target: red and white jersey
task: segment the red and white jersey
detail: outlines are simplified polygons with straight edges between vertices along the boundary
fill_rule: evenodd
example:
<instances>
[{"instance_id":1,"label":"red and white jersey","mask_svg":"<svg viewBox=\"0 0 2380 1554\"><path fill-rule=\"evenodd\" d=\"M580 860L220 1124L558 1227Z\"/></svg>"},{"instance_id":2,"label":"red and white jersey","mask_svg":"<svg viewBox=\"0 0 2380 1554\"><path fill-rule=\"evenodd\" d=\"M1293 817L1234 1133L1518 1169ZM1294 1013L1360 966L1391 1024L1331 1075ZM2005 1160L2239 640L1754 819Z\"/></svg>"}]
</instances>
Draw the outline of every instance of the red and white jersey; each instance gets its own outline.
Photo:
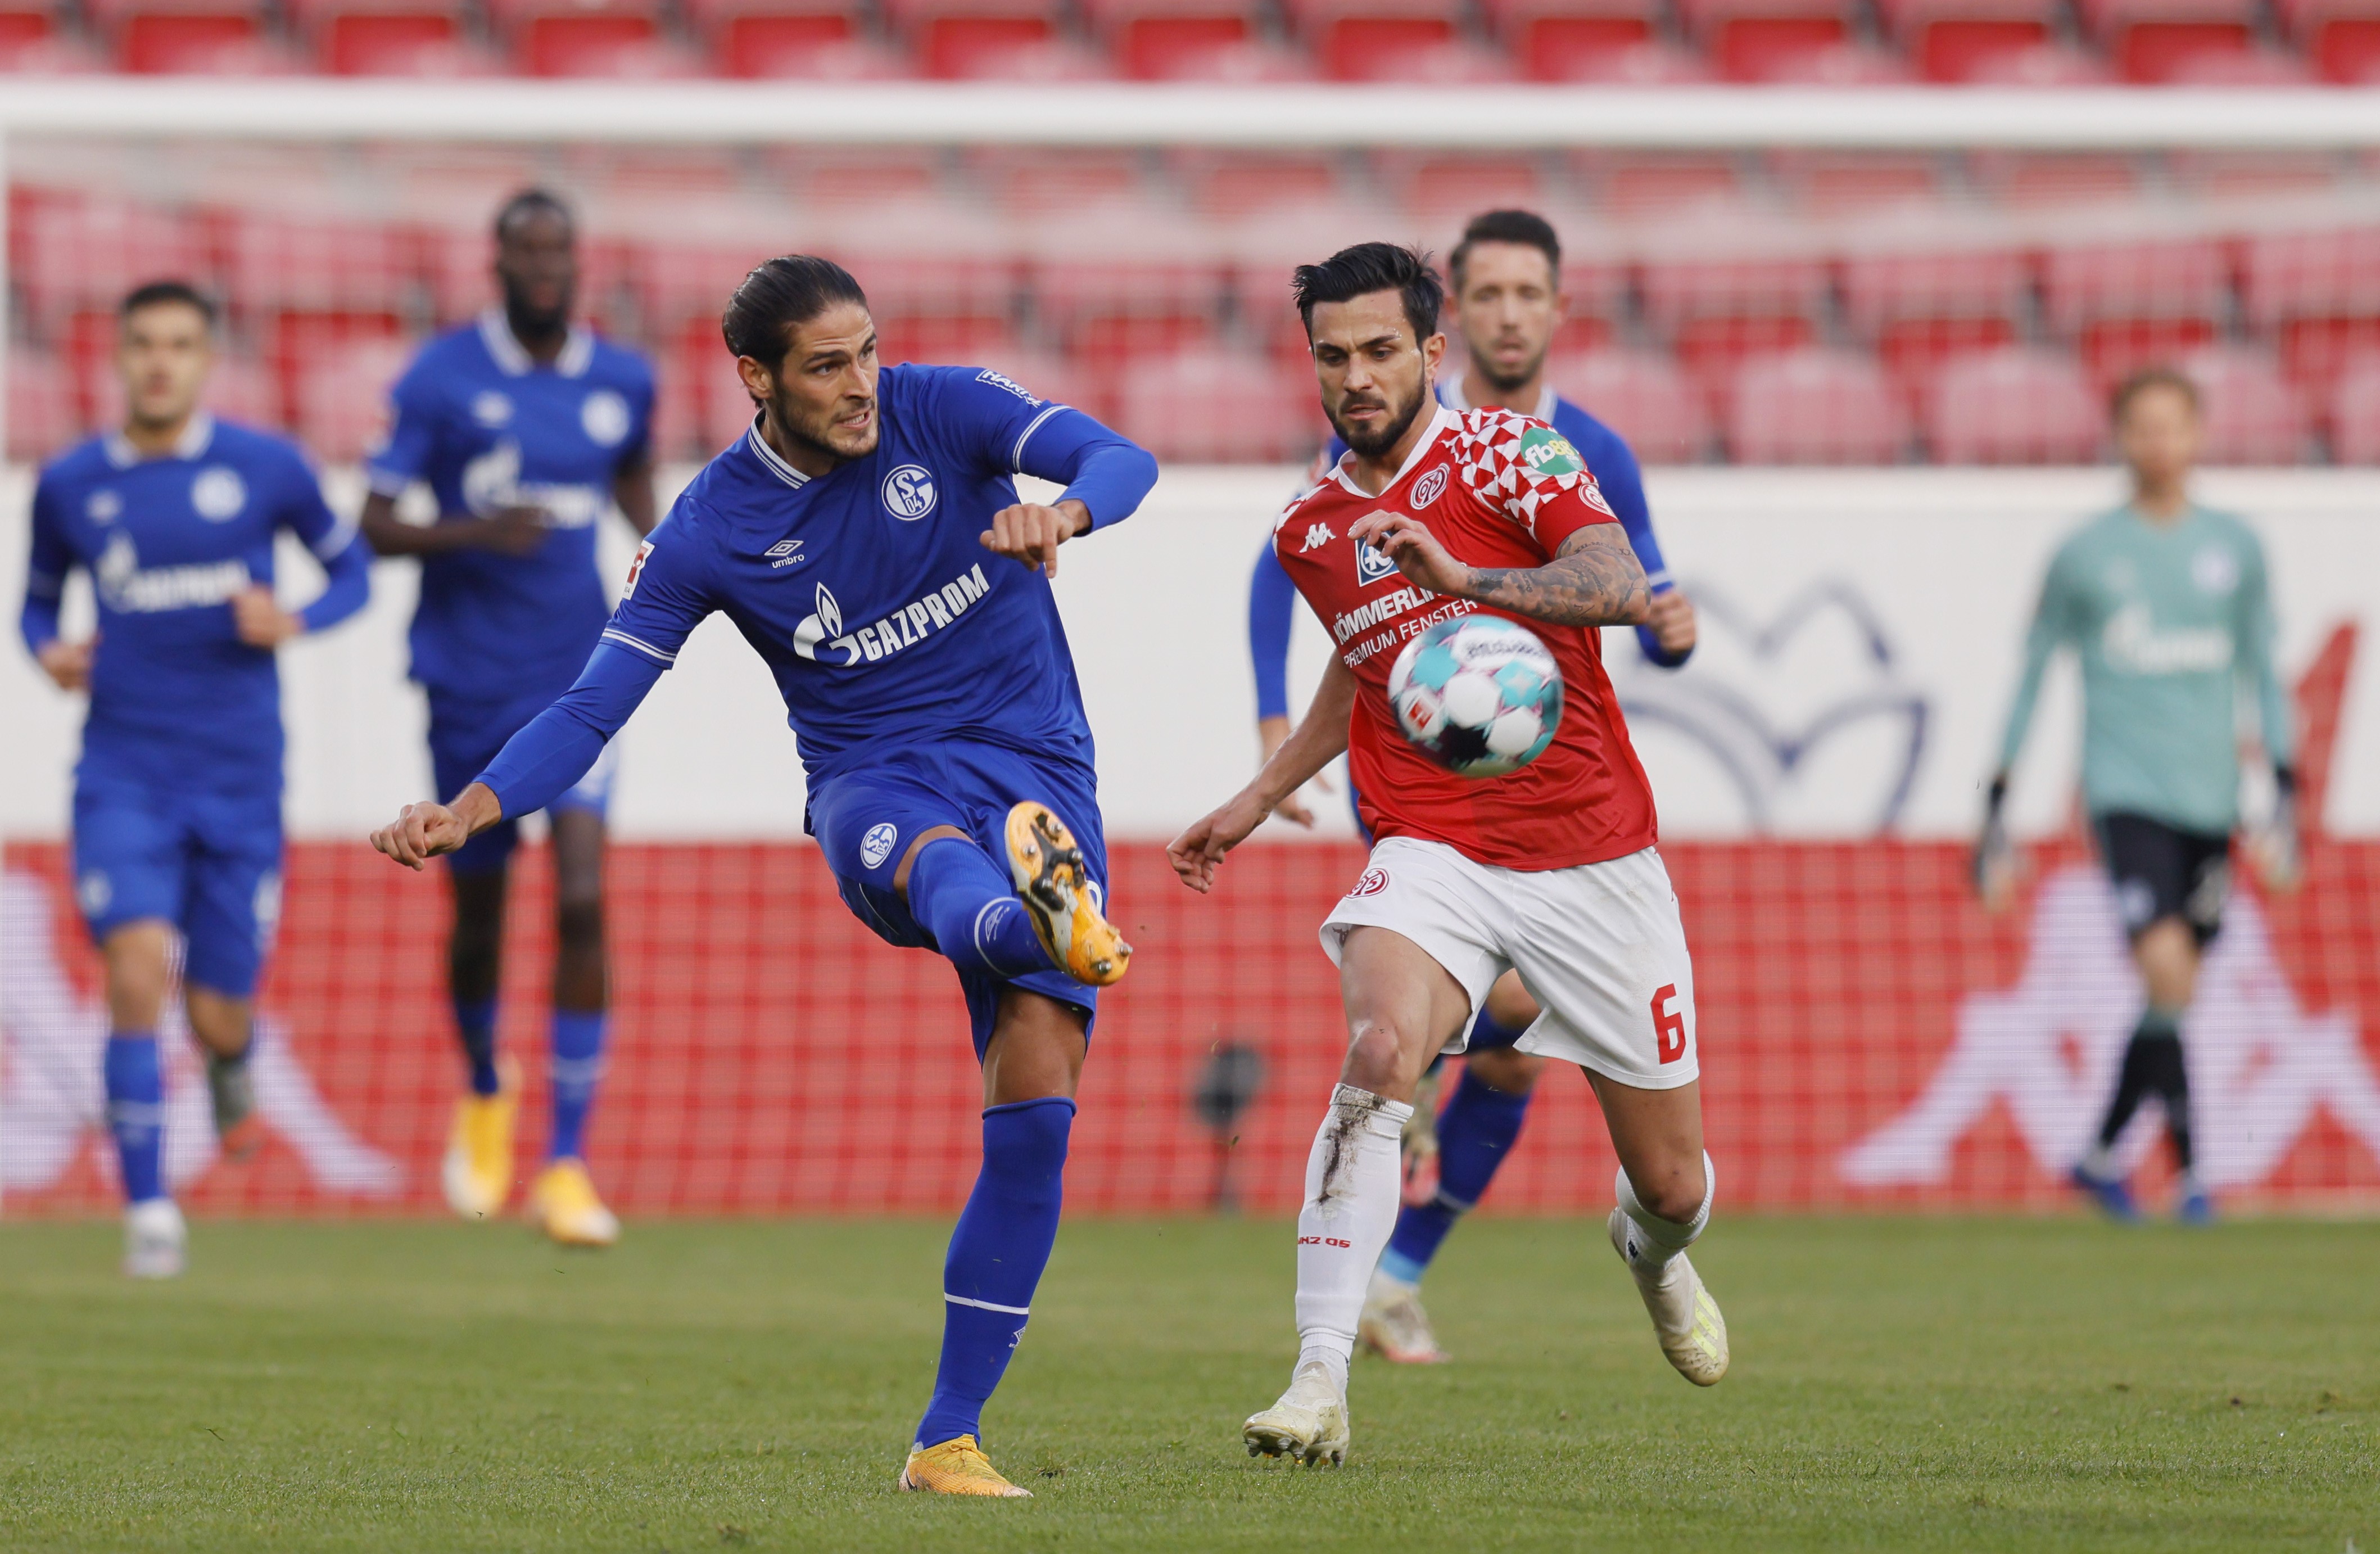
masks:
<instances>
[{"instance_id":1,"label":"red and white jersey","mask_svg":"<svg viewBox=\"0 0 2380 1554\"><path fill-rule=\"evenodd\" d=\"M1415 451L1379 496L1366 495L1335 467L1286 508L1273 533L1278 558L1359 681L1350 732L1350 765L1362 819L1377 837L1405 836L1443 843L1482 864L1542 871L1616 859L1655 844L1657 826L1652 796L1601 661L1598 630L1554 625L1419 588L1374 548L1348 539L1350 526L1375 511L1403 511L1417 516L1453 557L1478 567L1536 567L1553 559L1567 538L1584 527L1617 521L1573 447L1543 421L1500 409L1456 412L1440 407ZM1538 759L1509 775L1484 779L1461 777L1433 763L1402 736L1387 691L1390 669L1404 645L1434 625L1477 610L1522 622L1543 640L1560 667L1564 685L1563 712L1554 739Z\"/></svg>"}]
</instances>

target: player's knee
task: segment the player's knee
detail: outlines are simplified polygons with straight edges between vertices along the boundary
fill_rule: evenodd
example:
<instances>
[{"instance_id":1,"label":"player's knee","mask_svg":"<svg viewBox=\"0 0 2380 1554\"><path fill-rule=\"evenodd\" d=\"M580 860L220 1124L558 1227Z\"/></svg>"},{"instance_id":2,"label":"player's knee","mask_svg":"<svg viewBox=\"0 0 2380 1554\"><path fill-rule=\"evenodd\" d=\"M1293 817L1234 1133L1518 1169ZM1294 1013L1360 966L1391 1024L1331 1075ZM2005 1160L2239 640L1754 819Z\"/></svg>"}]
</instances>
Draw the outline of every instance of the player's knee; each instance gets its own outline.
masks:
<instances>
[{"instance_id":1,"label":"player's knee","mask_svg":"<svg viewBox=\"0 0 2380 1554\"><path fill-rule=\"evenodd\" d=\"M1408 1099L1427 1060L1427 1040L1419 1033L1405 1030L1392 1019L1360 1022L1350 1044L1342 1074L1343 1082L1367 1091L1395 1099Z\"/></svg>"},{"instance_id":2,"label":"player's knee","mask_svg":"<svg viewBox=\"0 0 2380 1554\"><path fill-rule=\"evenodd\" d=\"M123 925L108 934L103 945L111 1020L118 1029L154 1029L162 1014L170 975L171 929L162 921L144 920Z\"/></svg>"},{"instance_id":3,"label":"player's knee","mask_svg":"<svg viewBox=\"0 0 2380 1554\"><path fill-rule=\"evenodd\" d=\"M1701 1212L1709 1190L1701 1151L1664 1154L1649 1161L1641 1160L1625 1175L1639 1206L1649 1215L1678 1224L1691 1223Z\"/></svg>"}]
</instances>

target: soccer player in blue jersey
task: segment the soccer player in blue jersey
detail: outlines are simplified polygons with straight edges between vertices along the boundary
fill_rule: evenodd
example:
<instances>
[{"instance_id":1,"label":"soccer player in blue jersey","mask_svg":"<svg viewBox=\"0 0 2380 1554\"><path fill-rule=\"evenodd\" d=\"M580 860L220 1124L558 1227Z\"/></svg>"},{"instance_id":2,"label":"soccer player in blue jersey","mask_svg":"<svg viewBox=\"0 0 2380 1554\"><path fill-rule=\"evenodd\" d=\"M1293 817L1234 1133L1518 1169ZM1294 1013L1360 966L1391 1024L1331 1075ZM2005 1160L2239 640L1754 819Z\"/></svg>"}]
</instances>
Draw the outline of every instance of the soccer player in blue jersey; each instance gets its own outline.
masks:
<instances>
[{"instance_id":1,"label":"soccer player in blue jersey","mask_svg":"<svg viewBox=\"0 0 2380 1554\"><path fill-rule=\"evenodd\" d=\"M595 561L597 521L615 505L642 537L657 523L649 439L654 379L643 358L573 323L577 261L572 215L552 195L530 189L507 201L494 222L501 307L431 342L394 390L394 416L385 443L370 456L363 532L382 554L421 557L420 598L410 633L413 675L429 695L431 754L438 792L453 795L516 732L567 688L592 650L609 611ZM584 1135L603 1062L607 994L602 884L606 809L613 768L606 759L548 804L557 905L549 1075L552 1111L547 1161L529 1189L529 1215L550 1237L567 1244L606 1246L619 1232L584 1163ZM497 997L508 871L521 810L449 858L454 917L448 962L450 1000L468 1073L441 1172L449 1206L468 1220L500 1214L511 1192L517 1080L496 1059ZM395 502L417 480L434 495L439 519L427 527L402 521Z\"/></svg>"},{"instance_id":2,"label":"soccer player in blue jersey","mask_svg":"<svg viewBox=\"0 0 2380 1554\"><path fill-rule=\"evenodd\" d=\"M1075 1093L1102 986L1122 977L1131 953L1104 915L1106 865L1089 729L1050 582L1061 543L1130 516L1155 480L1155 460L1079 411L1044 401L993 370L877 364L875 327L857 282L826 260L788 255L752 271L730 301L722 329L759 411L747 433L695 478L640 551L621 601L578 681L446 804L409 805L372 844L411 868L552 798L590 768L702 618L724 612L773 673L798 739L809 785L806 819L852 913L891 944L935 950L956 967L983 1075L982 1169L950 1244L944 1272L945 1328L936 1387L898 1482L910 1490L1010 1497L1026 1494L997 1473L979 1446L979 1416L1021 1334L1057 1228ZM1049 505L1018 501L1014 473L1064 483Z\"/></svg>"},{"instance_id":3,"label":"soccer player in blue jersey","mask_svg":"<svg viewBox=\"0 0 2380 1554\"><path fill-rule=\"evenodd\" d=\"M73 803L73 869L78 901L103 959L110 1019L103 1083L128 1210L126 1273L161 1279L182 1271L187 1232L162 1171L164 1090L157 1031L171 981L175 937L182 938L184 1002L190 1028L205 1050L214 1122L225 1154L242 1156L259 1143L248 1063L253 1042L252 995L281 903L283 734L275 650L284 641L338 624L367 602L370 557L351 526L334 516L305 457L285 439L212 419L200 406L212 355L213 307L188 285L166 280L135 289L121 305L117 361L128 399L124 427L78 445L43 468L34 494L22 637L44 671L61 689L88 692L90 704ZM286 611L274 597L274 540L285 528L305 543L326 570L326 588L300 612ZM61 607L67 576L79 566L91 577L98 630L79 641L62 636Z\"/></svg>"},{"instance_id":4,"label":"soccer player in blue jersey","mask_svg":"<svg viewBox=\"0 0 2380 1554\"><path fill-rule=\"evenodd\" d=\"M1651 619L1634 629L1645 658L1665 669L1682 666L1694 649L1696 624L1692 603L1672 581L1655 536L1637 460L1620 434L1553 389L1547 377L1548 353L1564 315L1559 238L1550 225L1534 212L1499 209L1473 219L1451 256L1453 301L1468 366L1439 378L1438 398L1451 409L1510 408L1549 422L1579 450L1626 533L1652 589ZM1513 1047L1540 1012L1515 973L1505 974L1474 1021L1460 1081L1441 1112L1417 1104L1407 1135L1409 1196L1368 1291L1360 1330L1363 1343L1394 1362L1432 1364L1444 1359L1417 1292L1424 1274L1456 1220L1477 1203L1517 1142L1544 1061ZM1285 667L1296 590L1269 543L1258 557L1250 590L1248 635L1257 689L1260 760L1269 760L1291 731ZM1310 829L1313 814L1293 797L1277 813ZM1316 467L1334 467L1346 447L1335 436Z\"/></svg>"}]
</instances>

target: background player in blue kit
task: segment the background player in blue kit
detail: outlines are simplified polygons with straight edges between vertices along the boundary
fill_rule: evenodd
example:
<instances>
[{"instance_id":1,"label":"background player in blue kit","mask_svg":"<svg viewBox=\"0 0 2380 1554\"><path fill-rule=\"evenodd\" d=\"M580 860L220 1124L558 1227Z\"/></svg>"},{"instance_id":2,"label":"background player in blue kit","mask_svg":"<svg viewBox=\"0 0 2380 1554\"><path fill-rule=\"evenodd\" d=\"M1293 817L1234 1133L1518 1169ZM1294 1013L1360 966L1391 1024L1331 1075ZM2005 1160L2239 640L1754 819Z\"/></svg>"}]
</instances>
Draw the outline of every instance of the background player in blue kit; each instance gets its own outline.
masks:
<instances>
[{"instance_id":1,"label":"background player in blue kit","mask_svg":"<svg viewBox=\"0 0 2380 1554\"><path fill-rule=\"evenodd\" d=\"M1122 977L1131 953L1103 915L1106 867L1089 729L1050 583L1060 543L1133 513L1156 479L1154 459L1079 411L1041 400L995 371L877 364L875 326L857 282L828 261L791 255L755 269L731 300L722 329L759 412L748 432L696 477L641 550L620 603L579 680L447 804L410 805L372 844L412 868L554 797L590 767L702 618L724 612L772 671L798 739L809 785L807 819L852 912L891 944L934 949L956 966L984 1078L983 1167L951 1242L944 1272L945 1330L936 1386L899 1481L905 1489L1021 1497L978 1446L979 1415L1020 1337L1057 1228L1075 1093L1096 1012L1098 988ZM1019 502L1014 473L1065 483L1050 505Z\"/></svg>"},{"instance_id":2,"label":"background player in blue kit","mask_svg":"<svg viewBox=\"0 0 2380 1554\"><path fill-rule=\"evenodd\" d=\"M187 284L162 281L134 290L121 305L117 364L128 395L125 427L76 446L44 468L34 493L30 568L20 623L26 645L56 685L91 695L73 804L73 868L78 902L104 959L110 1022L103 1081L128 1208L126 1272L168 1278L183 1269L186 1228L162 1172L164 1088L157 1034L179 933L188 1023L206 1050L214 1122L226 1154L243 1155L258 1142L247 1062L253 1040L252 997L281 897L283 737L275 648L293 637L337 624L367 602L370 557L353 528L333 515L304 456L285 439L212 419L199 405L212 355L213 307ZM328 584L301 613L285 610L273 596L275 536L286 528L323 564ZM78 566L91 577L98 631L77 642L60 636L66 578Z\"/></svg>"},{"instance_id":3,"label":"background player in blue kit","mask_svg":"<svg viewBox=\"0 0 2380 1554\"><path fill-rule=\"evenodd\" d=\"M609 608L595 562L597 520L615 504L642 536L657 522L648 432L654 389L648 363L571 322L577 281L572 216L553 196L531 189L507 201L494 222L501 308L431 342L394 390L394 419L384 445L371 455L363 530L380 553L422 557L420 599L411 629L412 675L429 693L431 750L437 791L452 795L572 682L594 648ZM583 1163L583 1135L603 1061L607 993L601 875L612 764L607 759L545 807L551 822L557 920L549 1074L553 1111L547 1162L531 1187L528 1211L548 1235L570 1244L608 1245L619 1231ZM455 920L449 952L449 993L468 1073L442 1171L448 1203L466 1219L495 1216L511 1194L516 1084L497 1062L496 1035L504 904L520 810L449 859ZM395 502L414 481L426 481L437 503L438 522L425 527L399 519Z\"/></svg>"},{"instance_id":4,"label":"background player in blue kit","mask_svg":"<svg viewBox=\"0 0 2380 1554\"><path fill-rule=\"evenodd\" d=\"M1548 223L1532 212L1501 209L1474 218L1451 255L1452 297L1467 365L1439 379L1438 397L1451 409L1509 408L1548 421L1578 449L1621 522L1652 588L1652 618L1634 629L1646 659L1667 669L1682 665L1695 646L1694 608L1670 577L1654 533L1637 460L1620 434L1554 391L1547 376L1548 353L1564 316L1559 238ZM1456 1219L1477 1203L1517 1141L1544 1059L1517 1051L1513 1045L1540 1013L1516 974L1507 973L1495 984L1470 1033L1463 1076L1441 1113L1427 1101L1416 1105L1407 1135L1408 1198L1372 1283L1360 1326L1362 1342L1392 1361L1427 1364L1444 1359L1417 1294L1421 1278ZM1269 760L1291 730L1286 669L1295 589L1269 543L1258 557L1250 590L1248 637L1257 688L1260 761ZM1334 437L1317 466L1317 479L1346 453L1345 444ZM1313 814L1293 798L1276 813L1310 828Z\"/></svg>"}]
</instances>

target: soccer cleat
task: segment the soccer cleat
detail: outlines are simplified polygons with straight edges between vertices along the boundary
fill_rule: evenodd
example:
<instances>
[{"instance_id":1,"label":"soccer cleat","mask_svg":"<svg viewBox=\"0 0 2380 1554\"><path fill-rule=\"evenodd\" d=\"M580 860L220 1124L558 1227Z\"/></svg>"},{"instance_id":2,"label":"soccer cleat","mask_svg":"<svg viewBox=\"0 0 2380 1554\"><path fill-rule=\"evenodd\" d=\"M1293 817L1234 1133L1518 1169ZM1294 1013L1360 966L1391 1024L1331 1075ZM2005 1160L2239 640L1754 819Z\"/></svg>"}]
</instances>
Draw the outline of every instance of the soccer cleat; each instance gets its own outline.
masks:
<instances>
[{"instance_id":1,"label":"soccer cleat","mask_svg":"<svg viewBox=\"0 0 2380 1554\"><path fill-rule=\"evenodd\" d=\"M618 1239L619 1223L599 1196L582 1160L569 1158L552 1160L534 1180L528 1199L528 1216L548 1237L562 1244L587 1247L608 1247Z\"/></svg>"},{"instance_id":2,"label":"soccer cleat","mask_svg":"<svg viewBox=\"0 0 2380 1554\"><path fill-rule=\"evenodd\" d=\"M2136 1221L2140 1217L2138 1207L2127 1184L2121 1180L2096 1176L2079 1163L2070 1172L2070 1182L2079 1190L2089 1196L2111 1220L2127 1223Z\"/></svg>"},{"instance_id":3,"label":"soccer cleat","mask_svg":"<svg viewBox=\"0 0 2380 1554\"><path fill-rule=\"evenodd\" d=\"M467 1220L486 1220L501 1213L509 1196L514 1177L513 1137L518 1094L517 1067L508 1060L502 1068L498 1093L491 1097L468 1094L458 1101L441 1172L446 1200L455 1212Z\"/></svg>"},{"instance_id":4,"label":"soccer cleat","mask_svg":"<svg viewBox=\"0 0 2380 1554\"><path fill-rule=\"evenodd\" d=\"M233 1059L209 1052L206 1061L206 1074L212 1115L221 1150L226 1159L239 1161L252 1155L262 1143L262 1124L255 1114L256 1101L249 1059L253 1047Z\"/></svg>"},{"instance_id":5,"label":"soccer cleat","mask_svg":"<svg viewBox=\"0 0 2380 1554\"><path fill-rule=\"evenodd\" d=\"M1296 1373L1290 1387L1273 1406L1250 1417L1244 1426L1244 1439L1250 1456L1287 1457L1312 1467L1326 1462L1335 1466L1344 1463L1350 1439L1348 1414L1343 1397L1320 1363L1309 1363Z\"/></svg>"},{"instance_id":6,"label":"soccer cleat","mask_svg":"<svg viewBox=\"0 0 2380 1554\"><path fill-rule=\"evenodd\" d=\"M1724 1317L1683 1251L1678 1252L1657 1269L1648 1269L1631 1255L1631 1233L1635 1228L1624 1210L1614 1208L1608 1223L1610 1241L1634 1278L1665 1355L1686 1380L1702 1387L1715 1386L1727 1373L1731 1356Z\"/></svg>"},{"instance_id":7,"label":"soccer cleat","mask_svg":"<svg viewBox=\"0 0 2380 1554\"><path fill-rule=\"evenodd\" d=\"M1006 820L1005 838L1013 881L1044 948L1057 966L1081 983L1106 987L1123 978L1133 950L1100 913L1096 886L1088 880L1083 855L1068 830L1046 806L1027 800L1012 807Z\"/></svg>"},{"instance_id":8,"label":"soccer cleat","mask_svg":"<svg viewBox=\"0 0 2380 1554\"><path fill-rule=\"evenodd\" d=\"M1450 1357L1436 1345L1432 1329L1416 1290L1409 1286L1384 1292L1377 1277L1359 1319L1358 1342L1391 1363L1415 1365L1444 1364Z\"/></svg>"},{"instance_id":9,"label":"soccer cleat","mask_svg":"<svg viewBox=\"0 0 2380 1554\"><path fill-rule=\"evenodd\" d=\"M126 1245L122 1272L134 1279L161 1280L177 1277L185 1271L187 1233L184 1218L172 1199L159 1196L128 1206L125 1216Z\"/></svg>"},{"instance_id":10,"label":"soccer cleat","mask_svg":"<svg viewBox=\"0 0 2380 1554\"><path fill-rule=\"evenodd\" d=\"M993 1467L973 1435L963 1435L930 1448L914 1444L897 1483L901 1490L997 1498L1031 1498L1031 1492L1009 1481Z\"/></svg>"}]
</instances>

